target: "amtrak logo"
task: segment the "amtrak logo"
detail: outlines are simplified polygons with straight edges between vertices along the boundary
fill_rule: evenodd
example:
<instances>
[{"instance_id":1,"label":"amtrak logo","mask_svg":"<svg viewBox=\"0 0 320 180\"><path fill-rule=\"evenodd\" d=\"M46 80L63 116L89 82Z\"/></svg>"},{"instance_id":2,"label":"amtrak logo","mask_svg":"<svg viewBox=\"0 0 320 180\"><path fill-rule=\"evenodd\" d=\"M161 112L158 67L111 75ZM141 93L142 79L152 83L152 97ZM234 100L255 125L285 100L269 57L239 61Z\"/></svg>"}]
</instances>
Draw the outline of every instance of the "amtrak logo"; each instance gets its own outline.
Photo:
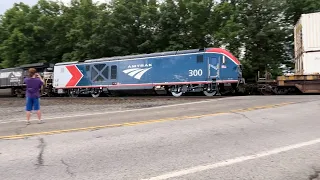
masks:
<instances>
[{"instance_id":1,"label":"amtrak logo","mask_svg":"<svg viewBox=\"0 0 320 180\"><path fill-rule=\"evenodd\" d=\"M137 65L130 65L129 64L128 69L124 70L123 72L128 75L136 79L140 80L143 75L149 70L152 68L152 64L139 64Z\"/></svg>"}]
</instances>

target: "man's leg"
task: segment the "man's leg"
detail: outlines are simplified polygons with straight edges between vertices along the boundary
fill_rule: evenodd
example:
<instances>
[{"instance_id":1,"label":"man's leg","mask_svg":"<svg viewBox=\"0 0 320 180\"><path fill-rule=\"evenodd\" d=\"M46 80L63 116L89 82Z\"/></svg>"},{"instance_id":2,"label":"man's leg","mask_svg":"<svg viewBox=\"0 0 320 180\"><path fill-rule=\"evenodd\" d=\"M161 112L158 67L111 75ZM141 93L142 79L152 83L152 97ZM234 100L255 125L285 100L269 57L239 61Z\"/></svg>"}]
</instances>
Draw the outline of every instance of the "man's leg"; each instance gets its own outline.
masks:
<instances>
[{"instance_id":1,"label":"man's leg","mask_svg":"<svg viewBox=\"0 0 320 180\"><path fill-rule=\"evenodd\" d=\"M37 111L37 114L39 122L40 123L44 122L41 120L40 102L40 99L39 98L35 98L34 101L34 110Z\"/></svg>"},{"instance_id":2,"label":"man's leg","mask_svg":"<svg viewBox=\"0 0 320 180\"><path fill-rule=\"evenodd\" d=\"M31 113L31 111L26 111L27 121L28 123L30 121Z\"/></svg>"},{"instance_id":3,"label":"man's leg","mask_svg":"<svg viewBox=\"0 0 320 180\"><path fill-rule=\"evenodd\" d=\"M27 97L26 100L26 112L27 124L31 124L30 123L31 112L33 104L32 99Z\"/></svg>"}]
</instances>

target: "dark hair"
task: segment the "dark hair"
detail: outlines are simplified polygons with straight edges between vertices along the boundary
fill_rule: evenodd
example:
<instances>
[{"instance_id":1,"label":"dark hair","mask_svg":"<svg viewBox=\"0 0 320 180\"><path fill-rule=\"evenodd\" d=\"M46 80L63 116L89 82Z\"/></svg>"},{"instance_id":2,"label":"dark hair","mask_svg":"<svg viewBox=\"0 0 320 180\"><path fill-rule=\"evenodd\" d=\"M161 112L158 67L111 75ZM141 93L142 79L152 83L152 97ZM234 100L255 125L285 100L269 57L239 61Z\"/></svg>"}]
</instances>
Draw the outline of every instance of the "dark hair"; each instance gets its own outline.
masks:
<instances>
[{"instance_id":1,"label":"dark hair","mask_svg":"<svg viewBox=\"0 0 320 180\"><path fill-rule=\"evenodd\" d=\"M36 72L36 69L35 68L31 68L27 71L29 72L29 77L33 77Z\"/></svg>"}]
</instances>

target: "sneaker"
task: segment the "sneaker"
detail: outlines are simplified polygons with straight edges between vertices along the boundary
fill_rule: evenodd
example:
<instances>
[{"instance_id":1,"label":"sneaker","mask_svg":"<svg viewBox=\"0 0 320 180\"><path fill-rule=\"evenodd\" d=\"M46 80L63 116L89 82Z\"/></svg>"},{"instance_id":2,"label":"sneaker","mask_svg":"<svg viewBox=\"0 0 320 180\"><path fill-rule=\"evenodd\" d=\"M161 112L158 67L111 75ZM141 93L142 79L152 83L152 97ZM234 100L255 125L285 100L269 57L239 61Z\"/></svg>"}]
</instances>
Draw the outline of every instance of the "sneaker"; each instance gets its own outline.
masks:
<instances>
[{"instance_id":1,"label":"sneaker","mask_svg":"<svg viewBox=\"0 0 320 180\"><path fill-rule=\"evenodd\" d=\"M45 122L43 120L39 120L38 123L39 124L43 124Z\"/></svg>"}]
</instances>

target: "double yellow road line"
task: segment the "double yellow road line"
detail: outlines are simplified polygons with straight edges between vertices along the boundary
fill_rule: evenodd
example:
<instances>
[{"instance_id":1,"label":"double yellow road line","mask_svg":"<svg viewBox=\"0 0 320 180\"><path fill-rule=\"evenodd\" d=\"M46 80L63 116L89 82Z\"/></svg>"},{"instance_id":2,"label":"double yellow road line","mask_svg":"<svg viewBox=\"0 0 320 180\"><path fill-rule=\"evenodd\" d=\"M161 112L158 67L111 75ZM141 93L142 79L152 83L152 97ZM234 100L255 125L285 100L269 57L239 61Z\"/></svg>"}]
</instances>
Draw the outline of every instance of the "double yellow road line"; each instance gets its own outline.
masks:
<instances>
[{"instance_id":1,"label":"double yellow road line","mask_svg":"<svg viewBox=\"0 0 320 180\"><path fill-rule=\"evenodd\" d=\"M79 128L60 130L50 131L46 132L42 132L26 134L14 135L4 136L0 136L0 139L22 139L28 137L40 135L50 135L64 133L70 132L85 131L96 130L106 128L118 127L129 126L134 126L144 124L156 123L169 121L173 121L191 119L201 118L206 117L237 112L245 112L262 109L267 109L279 107L295 103L293 102L286 102L288 103L284 103L269 105L252 107L250 108L238 109L224 112L220 112L211 114L198 115L194 116L183 116L170 118L166 118L154 120L139 121L135 122L131 122L115 124L106 125L89 127Z\"/></svg>"}]
</instances>

